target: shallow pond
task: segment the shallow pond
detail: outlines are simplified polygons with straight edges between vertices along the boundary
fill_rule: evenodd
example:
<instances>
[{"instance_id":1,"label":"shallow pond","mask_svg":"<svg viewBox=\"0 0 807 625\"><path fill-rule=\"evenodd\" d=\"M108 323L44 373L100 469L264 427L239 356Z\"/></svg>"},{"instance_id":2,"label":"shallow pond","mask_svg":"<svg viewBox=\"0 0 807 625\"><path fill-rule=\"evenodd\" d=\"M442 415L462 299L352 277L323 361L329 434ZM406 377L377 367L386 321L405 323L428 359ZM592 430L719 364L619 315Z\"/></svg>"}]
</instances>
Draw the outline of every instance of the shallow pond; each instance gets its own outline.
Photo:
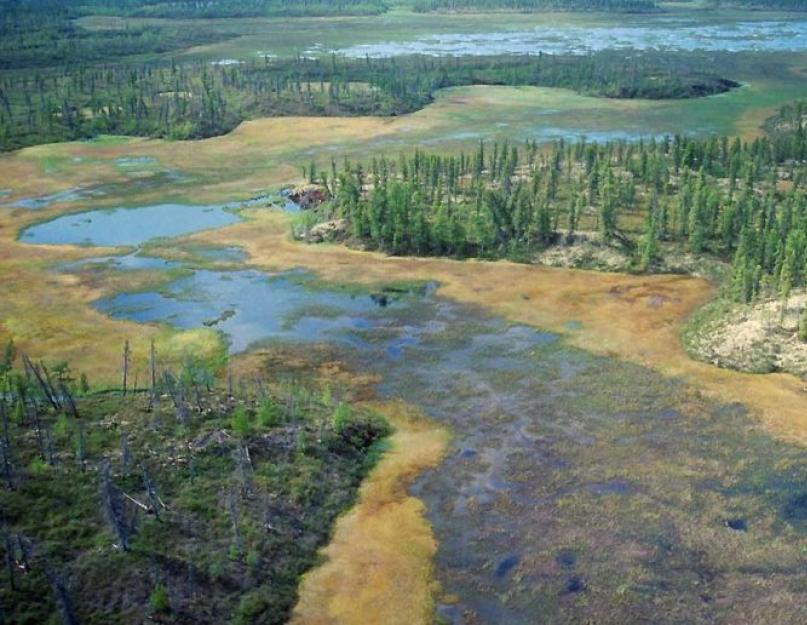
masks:
<instances>
[{"instance_id":1,"label":"shallow pond","mask_svg":"<svg viewBox=\"0 0 807 625\"><path fill-rule=\"evenodd\" d=\"M123 294L96 303L97 308L113 317L146 322L162 322L186 329L209 327L219 330L228 338L230 351L234 353L243 351L252 344L268 340L332 342L359 346L364 342L352 332L382 321L384 316L376 314L379 310L393 306L395 302L387 295L382 302L379 295L357 295L334 289L314 289L309 287L310 276L300 272L288 272L274 276L252 270L228 271L198 270L165 286L159 291Z\"/></svg>"},{"instance_id":2,"label":"shallow pond","mask_svg":"<svg viewBox=\"0 0 807 625\"><path fill-rule=\"evenodd\" d=\"M209 205L160 204L146 207L103 209L67 215L28 227L21 235L21 240L27 243L46 244L64 244L106 246L136 246L156 238L177 236L233 224L241 219L224 205Z\"/></svg>"},{"instance_id":3,"label":"shallow pond","mask_svg":"<svg viewBox=\"0 0 807 625\"><path fill-rule=\"evenodd\" d=\"M439 543L436 572L448 599L438 607L445 621L456 624L599 623L606 624L807 623L807 570L803 555L807 547L807 460L804 449L776 442L760 431L741 406L710 404L678 381L666 379L648 370L571 349L553 335L502 321L434 297L428 287L421 292L354 293L314 283L309 275L299 271L270 276L254 271L217 272L205 270L178 280L157 292L122 295L96 304L111 315L141 321L161 321L185 328L211 326L226 334L233 352L260 341L325 341L341 345L355 367L381 374L380 395L405 399L454 429L453 449L440 467L418 479L413 491L422 498Z\"/></svg>"}]
</instances>

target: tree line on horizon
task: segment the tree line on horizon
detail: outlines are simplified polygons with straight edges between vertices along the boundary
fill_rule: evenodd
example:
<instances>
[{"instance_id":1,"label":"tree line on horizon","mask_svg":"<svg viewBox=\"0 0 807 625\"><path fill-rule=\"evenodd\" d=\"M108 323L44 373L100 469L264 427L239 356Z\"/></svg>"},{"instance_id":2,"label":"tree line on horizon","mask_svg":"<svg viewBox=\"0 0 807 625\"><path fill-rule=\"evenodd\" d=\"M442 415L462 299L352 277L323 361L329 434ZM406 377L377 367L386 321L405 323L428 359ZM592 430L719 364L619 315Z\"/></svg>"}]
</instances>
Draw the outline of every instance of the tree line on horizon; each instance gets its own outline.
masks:
<instances>
[{"instance_id":1,"label":"tree line on horizon","mask_svg":"<svg viewBox=\"0 0 807 625\"><path fill-rule=\"evenodd\" d=\"M186 63L87 65L58 69L0 74L0 150L11 150L28 145L88 138L102 133L184 139L203 138L227 133L244 120L265 116L304 115L318 116L399 115L416 111L432 101L436 91L447 87L473 85L523 85L570 88L585 94L605 97L658 99L699 97L729 90L738 84L714 73L707 60L697 55L667 55L650 51L628 57L614 51L603 51L583 56L553 55L434 58L418 56L383 59L352 59L335 56L322 58L264 59L232 64Z\"/></svg>"}]
</instances>

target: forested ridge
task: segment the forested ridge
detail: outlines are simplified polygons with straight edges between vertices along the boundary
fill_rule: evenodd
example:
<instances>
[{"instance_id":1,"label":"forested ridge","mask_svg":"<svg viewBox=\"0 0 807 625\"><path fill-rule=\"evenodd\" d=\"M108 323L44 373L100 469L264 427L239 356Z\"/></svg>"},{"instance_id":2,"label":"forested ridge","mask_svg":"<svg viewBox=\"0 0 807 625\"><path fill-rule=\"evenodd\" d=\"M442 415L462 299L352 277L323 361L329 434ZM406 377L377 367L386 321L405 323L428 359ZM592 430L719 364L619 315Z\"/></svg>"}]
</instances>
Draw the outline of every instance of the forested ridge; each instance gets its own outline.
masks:
<instances>
[{"instance_id":1,"label":"forested ridge","mask_svg":"<svg viewBox=\"0 0 807 625\"><path fill-rule=\"evenodd\" d=\"M113 60L117 62L126 57L147 54L156 54L220 40L234 35L218 34L167 24L159 26L153 25L110 30L87 30L77 26L74 20L79 14L71 5L55 0L31 0L27 2L8 0L0 0L0 69L36 68L58 66L69 66Z\"/></svg>"},{"instance_id":2,"label":"forested ridge","mask_svg":"<svg viewBox=\"0 0 807 625\"><path fill-rule=\"evenodd\" d=\"M199 2L195 0L74 0L78 10L84 13L119 15L141 17L180 18L257 17L320 17L336 15L375 15L388 11L389 3L382 0L209 0L205 2Z\"/></svg>"},{"instance_id":3,"label":"forested ridge","mask_svg":"<svg viewBox=\"0 0 807 625\"><path fill-rule=\"evenodd\" d=\"M627 56L610 50L586 56L555 56L549 55L447 58L422 57L352 60L339 57L316 59L263 60L231 65L191 64L93 65L30 73L6 73L0 80L0 145L5 151L33 144L80 139L103 133L189 139L224 134L244 120L264 116L291 115L398 115L412 112L431 102L437 89L468 85L527 85L568 88L590 95L621 98L689 98L724 92L738 84L713 73L708 62L695 55L669 56L653 52Z\"/></svg>"},{"instance_id":4,"label":"forested ridge","mask_svg":"<svg viewBox=\"0 0 807 625\"><path fill-rule=\"evenodd\" d=\"M589 11L639 11L654 10L656 6L655 0L407 0L400 1L392 0L210 0L203 2L192 0L69 0L63 3L52 0L4 0L0 6L1 11L22 10L44 14L55 8L69 12L70 16L93 15L112 15L138 17L182 18L273 17L317 17L341 15L361 16L381 14L396 6L422 11L437 10L510 10L531 11L554 10Z\"/></svg>"},{"instance_id":5,"label":"forested ridge","mask_svg":"<svg viewBox=\"0 0 807 625\"><path fill-rule=\"evenodd\" d=\"M602 244L617 246L634 257L636 270L651 271L670 247L697 255L710 254L731 263L730 298L745 303L762 294L784 294L807 283L807 132L805 128L805 103L783 109L771 125L779 129L767 137L748 142L722 137L699 139L681 137L626 143L556 142L548 151L535 145L481 144L475 152L449 155L419 153L398 160L374 159L368 170L352 163L309 166L308 177L327 186L333 199L324 209L326 218L346 220L349 236L365 245L394 254L530 259L536 252L554 245L572 244L579 233L596 231Z\"/></svg>"}]
</instances>

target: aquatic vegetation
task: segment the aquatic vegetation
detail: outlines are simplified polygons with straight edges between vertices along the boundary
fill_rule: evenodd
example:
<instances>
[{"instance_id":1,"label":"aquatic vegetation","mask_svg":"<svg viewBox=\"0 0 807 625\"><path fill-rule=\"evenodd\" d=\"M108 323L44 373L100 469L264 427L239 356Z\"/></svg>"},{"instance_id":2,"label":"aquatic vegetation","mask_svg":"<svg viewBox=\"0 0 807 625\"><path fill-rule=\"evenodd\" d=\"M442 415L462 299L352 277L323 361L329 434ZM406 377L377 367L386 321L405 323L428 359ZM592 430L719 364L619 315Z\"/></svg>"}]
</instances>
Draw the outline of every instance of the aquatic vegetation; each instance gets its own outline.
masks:
<instances>
[{"instance_id":1,"label":"aquatic vegetation","mask_svg":"<svg viewBox=\"0 0 807 625\"><path fill-rule=\"evenodd\" d=\"M443 33L425 36L409 41L384 42L357 45L338 50L341 54L354 57L388 57L418 54L434 56L448 56L510 54L588 54L602 50L649 50L671 52L703 50L708 51L802 51L807 49L807 21L802 19L767 21L742 21L730 23L704 25L691 17L659 23L620 26L612 25L595 25L553 24L515 31L464 33Z\"/></svg>"}]
</instances>

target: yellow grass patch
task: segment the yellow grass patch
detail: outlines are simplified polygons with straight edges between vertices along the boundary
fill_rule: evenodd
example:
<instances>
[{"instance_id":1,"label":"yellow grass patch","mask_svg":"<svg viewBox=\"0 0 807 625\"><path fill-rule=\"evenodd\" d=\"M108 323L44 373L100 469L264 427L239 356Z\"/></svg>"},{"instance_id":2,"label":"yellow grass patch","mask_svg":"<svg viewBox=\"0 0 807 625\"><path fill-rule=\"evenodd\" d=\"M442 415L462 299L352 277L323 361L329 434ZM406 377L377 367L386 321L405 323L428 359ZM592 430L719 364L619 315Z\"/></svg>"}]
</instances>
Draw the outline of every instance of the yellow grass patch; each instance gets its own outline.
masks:
<instances>
[{"instance_id":1,"label":"yellow grass patch","mask_svg":"<svg viewBox=\"0 0 807 625\"><path fill-rule=\"evenodd\" d=\"M292 625L363 625L370 623L389 625L430 625L433 620L433 598L436 588L432 578L432 560L436 550L436 543L424 514L424 503L407 493L408 486L421 472L439 463L448 442L448 433L399 403L370 404L395 426L389 449L361 487L358 504L338 520L330 543L322 552L327 562L304 576L301 586L300 599L291 619Z\"/></svg>"}]
</instances>

